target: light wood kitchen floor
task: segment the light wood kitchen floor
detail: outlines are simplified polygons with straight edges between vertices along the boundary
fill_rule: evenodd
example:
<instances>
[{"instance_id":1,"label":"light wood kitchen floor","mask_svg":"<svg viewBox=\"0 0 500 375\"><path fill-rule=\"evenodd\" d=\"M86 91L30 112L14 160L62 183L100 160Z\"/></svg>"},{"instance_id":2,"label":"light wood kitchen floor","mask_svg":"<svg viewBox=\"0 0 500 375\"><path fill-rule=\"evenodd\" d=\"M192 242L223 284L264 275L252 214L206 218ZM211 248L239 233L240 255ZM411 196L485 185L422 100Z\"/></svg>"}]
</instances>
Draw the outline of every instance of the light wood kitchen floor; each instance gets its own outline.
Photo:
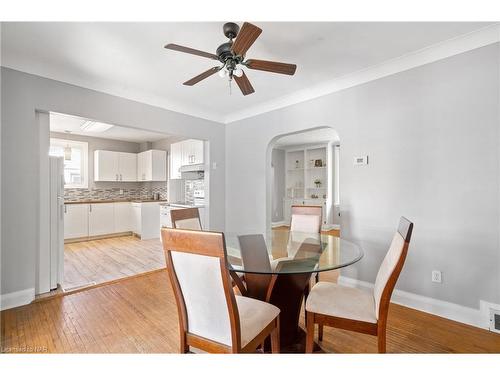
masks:
<instances>
[{"instance_id":1,"label":"light wood kitchen floor","mask_svg":"<svg viewBox=\"0 0 500 375\"><path fill-rule=\"evenodd\" d=\"M165 268L165 260L160 239L141 240L133 236L118 237L65 244L64 275L63 287L65 291L119 279L159 269Z\"/></svg>"}]
</instances>

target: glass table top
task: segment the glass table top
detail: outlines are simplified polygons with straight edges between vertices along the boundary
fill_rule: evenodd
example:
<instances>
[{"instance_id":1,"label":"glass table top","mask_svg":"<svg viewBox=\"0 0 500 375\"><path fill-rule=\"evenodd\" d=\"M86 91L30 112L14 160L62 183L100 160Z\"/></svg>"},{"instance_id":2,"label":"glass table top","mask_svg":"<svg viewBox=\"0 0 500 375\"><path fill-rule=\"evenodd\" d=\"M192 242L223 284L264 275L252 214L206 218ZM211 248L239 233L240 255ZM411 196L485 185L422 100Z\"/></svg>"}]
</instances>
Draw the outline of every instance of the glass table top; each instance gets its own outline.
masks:
<instances>
[{"instance_id":1,"label":"glass table top","mask_svg":"<svg viewBox=\"0 0 500 375\"><path fill-rule=\"evenodd\" d=\"M363 255L362 249L356 244L350 241L336 237L317 233L294 232L274 230L265 234L239 233L225 233L228 268L231 271L246 273L269 274L284 274L313 273L332 270L348 266L360 260Z\"/></svg>"}]
</instances>

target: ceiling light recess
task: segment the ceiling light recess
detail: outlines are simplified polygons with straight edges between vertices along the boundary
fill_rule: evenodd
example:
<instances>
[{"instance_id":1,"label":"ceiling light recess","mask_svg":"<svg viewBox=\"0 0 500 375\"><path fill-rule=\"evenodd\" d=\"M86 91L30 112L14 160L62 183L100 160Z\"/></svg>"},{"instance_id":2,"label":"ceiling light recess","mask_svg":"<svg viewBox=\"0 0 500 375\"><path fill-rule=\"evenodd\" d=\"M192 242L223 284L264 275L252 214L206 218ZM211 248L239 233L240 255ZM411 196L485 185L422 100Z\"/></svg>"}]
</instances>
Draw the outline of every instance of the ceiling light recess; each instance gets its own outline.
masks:
<instances>
[{"instance_id":1,"label":"ceiling light recess","mask_svg":"<svg viewBox=\"0 0 500 375\"><path fill-rule=\"evenodd\" d=\"M84 132L88 132L99 133L104 132L108 130L113 127L113 125L99 122L89 121L85 121L80 127L80 129Z\"/></svg>"}]
</instances>

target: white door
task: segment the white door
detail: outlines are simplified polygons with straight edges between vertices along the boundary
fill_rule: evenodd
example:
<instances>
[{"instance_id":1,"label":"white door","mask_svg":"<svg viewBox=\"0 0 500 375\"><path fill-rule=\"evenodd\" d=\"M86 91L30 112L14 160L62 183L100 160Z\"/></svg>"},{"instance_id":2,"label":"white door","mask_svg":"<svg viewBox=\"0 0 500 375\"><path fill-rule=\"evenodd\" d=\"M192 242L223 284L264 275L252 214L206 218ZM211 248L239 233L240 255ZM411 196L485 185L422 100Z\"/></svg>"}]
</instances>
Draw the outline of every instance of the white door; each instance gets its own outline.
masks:
<instances>
[{"instance_id":1,"label":"white door","mask_svg":"<svg viewBox=\"0 0 500 375\"><path fill-rule=\"evenodd\" d=\"M145 172L145 154L146 153L142 152L138 154L137 155L137 181L145 181L146 177Z\"/></svg>"},{"instance_id":2,"label":"white door","mask_svg":"<svg viewBox=\"0 0 500 375\"><path fill-rule=\"evenodd\" d=\"M64 239L88 237L89 233L89 223L88 218L89 204L65 204L64 209Z\"/></svg>"},{"instance_id":3,"label":"white door","mask_svg":"<svg viewBox=\"0 0 500 375\"><path fill-rule=\"evenodd\" d=\"M137 181L137 154L131 153L127 153L119 152L119 177L120 181Z\"/></svg>"},{"instance_id":4,"label":"white door","mask_svg":"<svg viewBox=\"0 0 500 375\"><path fill-rule=\"evenodd\" d=\"M114 218L114 203L99 203L97 204L89 204L89 211L88 215L89 219L89 236L94 236L115 233Z\"/></svg>"},{"instance_id":5,"label":"white door","mask_svg":"<svg viewBox=\"0 0 500 375\"><path fill-rule=\"evenodd\" d=\"M133 231L134 225L134 221L132 207L132 203L128 202L115 202L114 205L115 229L115 233L120 233Z\"/></svg>"},{"instance_id":6,"label":"white door","mask_svg":"<svg viewBox=\"0 0 500 375\"><path fill-rule=\"evenodd\" d=\"M94 153L94 181L119 181L119 153L111 151L101 150L95 150Z\"/></svg>"},{"instance_id":7,"label":"white door","mask_svg":"<svg viewBox=\"0 0 500 375\"><path fill-rule=\"evenodd\" d=\"M62 284L64 272L64 183L64 162L62 157L53 157L49 157L50 189L50 274L49 289L56 289L58 284ZM43 291L41 287L39 292L48 291L45 285Z\"/></svg>"},{"instance_id":8,"label":"white door","mask_svg":"<svg viewBox=\"0 0 500 375\"><path fill-rule=\"evenodd\" d=\"M182 165L182 142L179 142L171 144L170 155L170 179L181 179L181 175L180 168Z\"/></svg>"}]
</instances>

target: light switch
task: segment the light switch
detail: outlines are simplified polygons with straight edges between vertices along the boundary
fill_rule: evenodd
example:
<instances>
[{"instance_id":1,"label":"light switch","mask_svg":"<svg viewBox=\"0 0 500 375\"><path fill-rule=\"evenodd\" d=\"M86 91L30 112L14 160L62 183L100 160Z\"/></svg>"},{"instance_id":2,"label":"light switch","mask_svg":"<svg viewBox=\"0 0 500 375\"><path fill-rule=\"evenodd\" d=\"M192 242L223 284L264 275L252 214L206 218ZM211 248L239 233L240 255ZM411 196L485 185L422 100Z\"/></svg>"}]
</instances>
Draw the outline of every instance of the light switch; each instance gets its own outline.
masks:
<instances>
[{"instance_id":1,"label":"light switch","mask_svg":"<svg viewBox=\"0 0 500 375\"><path fill-rule=\"evenodd\" d=\"M367 155L365 156L355 156L354 159L354 165L356 166L367 165L368 163L368 157Z\"/></svg>"}]
</instances>

